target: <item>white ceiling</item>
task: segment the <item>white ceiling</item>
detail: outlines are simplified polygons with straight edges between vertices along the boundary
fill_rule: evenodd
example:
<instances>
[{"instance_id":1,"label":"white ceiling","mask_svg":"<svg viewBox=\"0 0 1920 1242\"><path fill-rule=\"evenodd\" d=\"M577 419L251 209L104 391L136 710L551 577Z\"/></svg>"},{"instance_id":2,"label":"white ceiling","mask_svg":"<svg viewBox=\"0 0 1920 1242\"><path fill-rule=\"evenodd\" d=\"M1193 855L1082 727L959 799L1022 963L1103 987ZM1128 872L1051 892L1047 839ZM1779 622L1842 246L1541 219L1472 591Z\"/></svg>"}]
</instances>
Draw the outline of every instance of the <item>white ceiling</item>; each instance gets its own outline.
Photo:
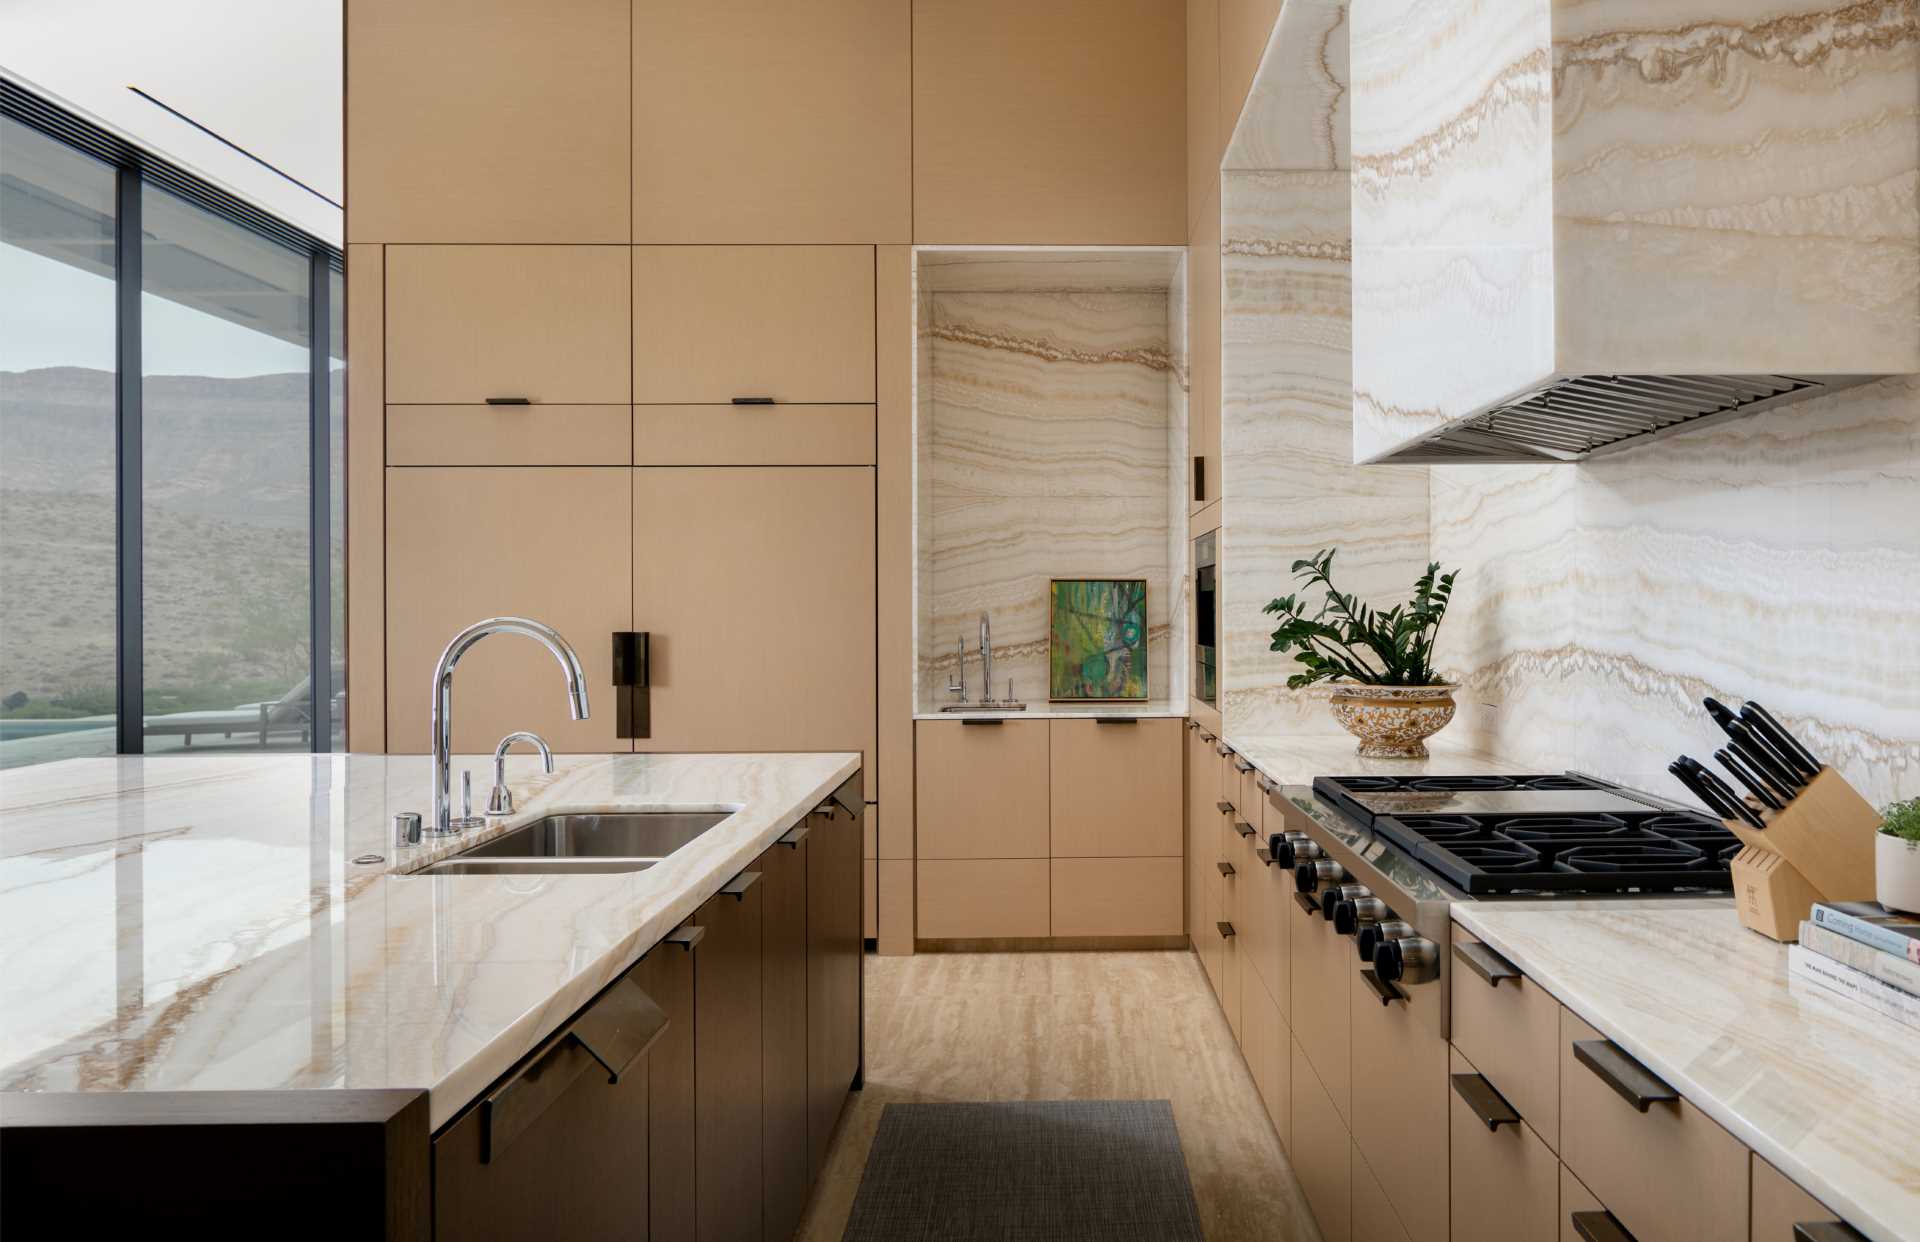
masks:
<instances>
[{"instance_id":1,"label":"white ceiling","mask_svg":"<svg viewBox=\"0 0 1920 1242\"><path fill-rule=\"evenodd\" d=\"M343 203L342 114L342 0L0 0L0 72L327 241L340 245L344 228L340 210L319 197ZM137 87L318 192L302 189L135 94L128 87Z\"/></svg>"}]
</instances>

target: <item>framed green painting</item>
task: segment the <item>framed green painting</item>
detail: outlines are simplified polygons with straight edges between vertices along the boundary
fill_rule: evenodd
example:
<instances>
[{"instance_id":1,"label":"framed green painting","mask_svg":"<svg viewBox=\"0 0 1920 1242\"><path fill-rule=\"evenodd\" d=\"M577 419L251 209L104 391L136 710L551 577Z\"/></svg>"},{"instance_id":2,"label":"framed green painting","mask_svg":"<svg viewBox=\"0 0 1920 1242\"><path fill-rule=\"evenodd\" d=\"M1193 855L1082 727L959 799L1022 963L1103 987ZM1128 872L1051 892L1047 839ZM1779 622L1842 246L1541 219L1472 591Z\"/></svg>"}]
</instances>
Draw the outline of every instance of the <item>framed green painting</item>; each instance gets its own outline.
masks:
<instances>
[{"instance_id":1,"label":"framed green painting","mask_svg":"<svg viewBox=\"0 0 1920 1242\"><path fill-rule=\"evenodd\" d=\"M1051 581L1049 608L1049 700L1054 701L1104 702L1145 701L1149 694L1147 666L1147 584L1145 579L1060 578Z\"/></svg>"}]
</instances>

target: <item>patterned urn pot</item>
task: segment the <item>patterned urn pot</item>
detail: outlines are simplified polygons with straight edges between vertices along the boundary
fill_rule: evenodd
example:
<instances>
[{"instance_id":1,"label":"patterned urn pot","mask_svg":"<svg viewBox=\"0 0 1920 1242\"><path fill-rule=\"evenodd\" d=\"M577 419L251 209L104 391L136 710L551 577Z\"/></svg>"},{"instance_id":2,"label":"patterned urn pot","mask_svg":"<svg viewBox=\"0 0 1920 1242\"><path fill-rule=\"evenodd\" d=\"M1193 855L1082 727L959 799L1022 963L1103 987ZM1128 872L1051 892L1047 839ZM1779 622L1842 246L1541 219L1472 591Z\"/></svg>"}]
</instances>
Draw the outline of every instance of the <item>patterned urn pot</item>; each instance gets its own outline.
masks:
<instances>
[{"instance_id":1,"label":"patterned urn pot","mask_svg":"<svg viewBox=\"0 0 1920 1242\"><path fill-rule=\"evenodd\" d=\"M1361 740L1357 753L1364 757L1393 758L1425 758L1429 754L1423 741L1448 724L1455 714L1454 691L1457 685L1410 686L1386 686L1340 683L1331 686L1330 708L1337 722Z\"/></svg>"}]
</instances>

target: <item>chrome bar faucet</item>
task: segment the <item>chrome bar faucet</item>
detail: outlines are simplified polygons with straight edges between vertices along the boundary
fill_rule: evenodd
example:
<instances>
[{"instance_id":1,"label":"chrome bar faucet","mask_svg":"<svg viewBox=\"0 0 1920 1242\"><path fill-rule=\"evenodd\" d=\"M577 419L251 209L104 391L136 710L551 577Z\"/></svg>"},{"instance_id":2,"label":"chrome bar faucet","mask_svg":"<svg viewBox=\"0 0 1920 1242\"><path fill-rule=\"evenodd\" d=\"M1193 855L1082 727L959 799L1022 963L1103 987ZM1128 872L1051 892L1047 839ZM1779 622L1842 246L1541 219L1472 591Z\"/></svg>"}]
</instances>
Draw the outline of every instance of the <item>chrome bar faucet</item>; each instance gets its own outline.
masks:
<instances>
[{"instance_id":1,"label":"chrome bar faucet","mask_svg":"<svg viewBox=\"0 0 1920 1242\"><path fill-rule=\"evenodd\" d=\"M450 763L452 720L452 685L454 670L465 652L482 639L497 633L519 634L537 640L551 652L563 668L571 720L585 720L590 716L584 671L574 650L555 629L539 621L517 617L497 617L480 621L459 632L443 651L435 667L431 687L431 725L433 752L433 818L430 832L443 837L485 822L466 814L456 823L450 812Z\"/></svg>"},{"instance_id":2,"label":"chrome bar faucet","mask_svg":"<svg viewBox=\"0 0 1920 1242\"><path fill-rule=\"evenodd\" d=\"M979 649L982 666L982 703L991 703L992 673L992 656L989 614L984 610L980 619Z\"/></svg>"},{"instance_id":3,"label":"chrome bar faucet","mask_svg":"<svg viewBox=\"0 0 1920 1242\"><path fill-rule=\"evenodd\" d=\"M513 797L505 782L505 760L510 747L519 742L527 742L536 747L546 774L554 773L554 762L549 745L539 734L529 731L516 731L503 737L496 746L493 756L493 784L486 813L489 818L511 815L514 809Z\"/></svg>"}]
</instances>

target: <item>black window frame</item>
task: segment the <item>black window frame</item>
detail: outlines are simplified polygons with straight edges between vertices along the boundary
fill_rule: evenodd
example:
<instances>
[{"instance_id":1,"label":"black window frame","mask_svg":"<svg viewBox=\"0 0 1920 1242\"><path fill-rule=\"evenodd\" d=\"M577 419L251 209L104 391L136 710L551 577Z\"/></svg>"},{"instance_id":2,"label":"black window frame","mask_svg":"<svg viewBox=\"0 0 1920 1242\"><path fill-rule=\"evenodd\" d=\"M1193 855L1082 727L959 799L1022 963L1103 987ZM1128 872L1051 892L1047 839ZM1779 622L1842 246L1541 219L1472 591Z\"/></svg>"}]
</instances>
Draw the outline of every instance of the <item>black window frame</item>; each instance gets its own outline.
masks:
<instances>
[{"instance_id":1,"label":"black window frame","mask_svg":"<svg viewBox=\"0 0 1920 1242\"><path fill-rule=\"evenodd\" d=\"M331 753L334 738L332 634L332 451L331 440L332 274L344 274L344 254L335 246L0 76L0 114L112 167L115 177L115 297L116 752L123 755L145 754L143 479L142 252L142 189L150 185L291 250L308 260L310 321L308 409L309 479L309 753Z\"/></svg>"}]
</instances>

